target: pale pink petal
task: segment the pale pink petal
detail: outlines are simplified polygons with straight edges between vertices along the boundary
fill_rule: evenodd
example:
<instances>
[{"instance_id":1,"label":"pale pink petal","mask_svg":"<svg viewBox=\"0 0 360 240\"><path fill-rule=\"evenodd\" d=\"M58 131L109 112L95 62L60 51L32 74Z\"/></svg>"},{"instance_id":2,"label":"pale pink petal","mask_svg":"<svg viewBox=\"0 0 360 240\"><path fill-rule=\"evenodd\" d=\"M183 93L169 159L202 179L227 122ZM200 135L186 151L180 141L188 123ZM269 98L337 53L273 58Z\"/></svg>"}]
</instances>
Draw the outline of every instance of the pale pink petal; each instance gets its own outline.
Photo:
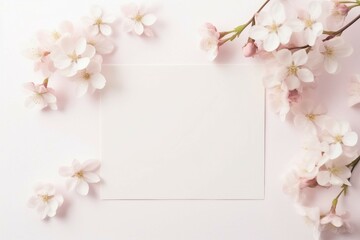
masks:
<instances>
[{"instance_id":1,"label":"pale pink petal","mask_svg":"<svg viewBox=\"0 0 360 240\"><path fill-rule=\"evenodd\" d=\"M54 217L56 214L57 208L59 207L58 203L55 199L51 199L48 203L48 209L49 207L48 216L50 217Z\"/></svg>"},{"instance_id":2,"label":"pale pink petal","mask_svg":"<svg viewBox=\"0 0 360 240\"><path fill-rule=\"evenodd\" d=\"M339 177L335 175L332 175L330 178L329 184L330 183L331 185L338 186L342 186L344 183L343 179L342 179Z\"/></svg>"},{"instance_id":3,"label":"pale pink petal","mask_svg":"<svg viewBox=\"0 0 360 240\"><path fill-rule=\"evenodd\" d=\"M287 66L291 65L293 60L292 59L291 51L287 49L282 49L275 53L276 60L281 64Z\"/></svg>"},{"instance_id":4,"label":"pale pink petal","mask_svg":"<svg viewBox=\"0 0 360 240\"><path fill-rule=\"evenodd\" d=\"M78 82L77 89L77 96L80 97L84 95L85 95L88 90L89 84L88 80L81 80Z\"/></svg>"},{"instance_id":5,"label":"pale pink petal","mask_svg":"<svg viewBox=\"0 0 360 240\"><path fill-rule=\"evenodd\" d=\"M100 27L100 31L103 35L108 36L112 34L112 29L109 25L105 24L101 24Z\"/></svg>"},{"instance_id":6,"label":"pale pink petal","mask_svg":"<svg viewBox=\"0 0 360 240\"><path fill-rule=\"evenodd\" d=\"M315 20L319 18L322 12L322 7L320 3L316 1L314 1L309 4L308 10L311 20Z\"/></svg>"},{"instance_id":7,"label":"pale pink petal","mask_svg":"<svg viewBox=\"0 0 360 240\"><path fill-rule=\"evenodd\" d=\"M35 85L33 82L26 82L28 83L24 83L23 86L25 89L31 92L34 92L36 90Z\"/></svg>"},{"instance_id":8,"label":"pale pink petal","mask_svg":"<svg viewBox=\"0 0 360 240\"><path fill-rule=\"evenodd\" d=\"M314 80L314 76L312 72L308 69L304 68L298 70L297 74L300 80L304 82L313 82Z\"/></svg>"},{"instance_id":9,"label":"pale pink petal","mask_svg":"<svg viewBox=\"0 0 360 240\"><path fill-rule=\"evenodd\" d=\"M71 59L66 55L62 53L57 54L59 55L52 55L52 58L54 62L55 67L59 69L64 69L68 67L71 63Z\"/></svg>"},{"instance_id":10,"label":"pale pink petal","mask_svg":"<svg viewBox=\"0 0 360 240\"><path fill-rule=\"evenodd\" d=\"M342 179L348 179L350 178L352 174L350 169L349 168L345 166L346 167L343 167L336 172L336 175Z\"/></svg>"},{"instance_id":11,"label":"pale pink petal","mask_svg":"<svg viewBox=\"0 0 360 240\"><path fill-rule=\"evenodd\" d=\"M61 176L68 177L72 176L74 173L73 169L69 167L60 167L59 169L59 173Z\"/></svg>"},{"instance_id":12,"label":"pale pink petal","mask_svg":"<svg viewBox=\"0 0 360 240\"><path fill-rule=\"evenodd\" d=\"M42 95L44 99L47 103L56 103L56 98L53 94L49 93L46 93L42 94Z\"/></svg>"},{"instance_id":13,"label":"pale pink petal","mask_svg":"<svg viewBox=\"0 0 360 240\"><path fill-rule=\"evenodd\" d=\"M89 160L85 161L82 165L82 170L85 171L92 171L97 170L100 166L100 161L94 160Z\"/></svg>"},{"instance_id":14,"label":"pale pink petal","mask_svg":"<svg viewBox=\"0 0 360 240\"><path fill-rule=\"evenodd\" d=\"M103 39L105 40L100 41L95 45L96 51L100 54L110 54L114 49L114 45L111 40L107 39Z\"/></svg>"},{"instance_id":15,"label":"pale pink petal","mask_svg":"<svg viewBox=\"0 0 360 240\"><path fill-rule=\"evenodd\" d=\"M316 36L320 36L323 32L324 28L323 30L323 26L322 23L318 22L317 22L313 24L312 27L313 34Z\"/></svg>"},{"instance_id":16,"label":"pale pink petal","mask_svg":"<svg viewBox=\"0 0 360 240\"><path fill-rule=\"evenodd\" d=\"M330 180L330 172L326 171L320 171L317 176L317 178L316 178L319 185L323 186L327 186Z\"/></svg>"},{"instance_id":17,"label":"pale pink petal","mask_svg":"<svg viewBox=\"0 0 360 240\"><path fill-rule=\"evenodd\" d=\"M250 30L250 36L252 39L259 40L264 40L267 36L269 32L265 27L258 25L254 25L256 26L252 26Z\"/></svg>"},{"instance_id":18,"label":"pale pink petal","mask_svg":"<svg viewBox=\"0 0 360 240\"><path fill-rule=\"evenodd\" d=\"M56 200L58 203L59 208L63 203L64 201L64 199L62 195L56 195L53 197L55 201Z\"/></svg>"},{"instance_id":19,"label":"pale pink petal","mask_svg":"<svg viewBox=\"0 0 360 240\"><path fill-rule=\"evenodd\" d=\"M261 12L256 15L256 21L259 25L264 26L268 26L273 24L273 20L270 14L269 13L264 11L265 12Z\"/></svg>"},{"instance_id":20,"label":"pale pink petal","mask_svg":"<svg viewBox=\"0 0 360 240\"><path fill-rule=\"evenodd\" d=\"M87 45L86 39L84 38L80 38L76 43L75 51L77 55L81 55L85 50Z\"/></svg>"},{"instance_id":21,"label":"pale pink petal","mask_svg":"<svg viewBox=\"0 0 360 240\"><path fill-rule=\"evenodd\" d=\"M284 22L286 17L285 14L284 6L279 2L274 2L270 10L270 13L274 21L278 24L280 24Z\"/></svg>"},{"instance_id":22,"label":"pale pink petal","mask_svg":"<svg viewBox=\"0 0 360 240\"><path fill-rule=\"evenodd\" d=\"M88 27L88 31L90 35L95 36L98 34L99 34L99 32L100 30L98 25L91 25Z\"/></svg>"},{"instance_id":23,"label":"pale pink petal","mask_svg":"<svg viewBox=\"0 0 360 240\"><path fill-rule=\"evenodd\" d=\"M98 6L94 6L92 7L91 7L90 11L91 15L95 18L100 18L102 15L102 9Z\"/></svg>"},{"instance_id":24,"label":"pale pink petal","mask_svg":"<svg viewBox=\"0 0 360 240\"><path fill-rule=\"evenodd\" d=\"M90 63L90 59L87 57L82 57L84 58L80 58L77 60L76 67L77 70L82 70L86 68L89 64Z\"/></svg>"},{"instance_id":25,"label":"pale pink petal","mask_svg":"<svg viewBox=\"0 0 360 240\"><path fill-rule=\"evenodd\" d=\"M328 73L332 74L336 72L338 67L338 61L337 63L336 59L329 57L325 57L324 61L324 65L325 69Z\"/></svg>"},{"instance_id":26,"label":"pale pink petal","mask_svg":"<svg viewBox=\"0 0 360 240\"><path fill-rule=\"evenodd\" d=\"M105 23L113 23L116 19L117 18L113 15L108 15L110 14L106 15L102 17L102 21Z\"/></svg>"},{"instance_id":27,"label":"pale pink petal","mask_svg":"<svg viewBox=\"0 0 360 240\"><path fill-rule=\"evenodd\" d=\"M49 207L45 204L42 204L37 208L37 212L39 213L41 219L45 219L47 216L49 211Z\"/></svg>"},{"instance_id":28,"label":"pale pink petal","mask_svg":"<svg viewBox=\"0 0 360 240\"><path fill-rule=\"evenodd\" d=\"M73 177L68 179L67 179L65 183L67 189L70 191L74 190L77 184L78 180L78 179Z\"/></svg>"},{"instance_id":29,"label":"pale pink petal","mask_svg":"<svg viewBox=\"0 0 360 240\"><path fill-rule=\"evenodd\" d=\"M61 48L65 53L69 53L69 54L74 52L75 50L75 43L73 38L69 36L66 36L62 38L60 42L60 46Z\"/></svg>"},{"instance_id":30,"label":"pale pink petal","mask_svg":"<svg viewBox=\"0 0 360 240\"><path fill-rule=\"evenodd\" d=\"M343 137L342 141L344 145L349 146L355 146L358 140L358 136L357 133L353 132L349 132L347 133L346 133Z\"/></svg>"},{"instance_id":31,"label":"pale pink petal","mask_svg":"<svg viewBox=\"0 0 360 240\"><path fill-rule=\"evenodd\" d=\"M122 24L122 27L125 32L129 32L133 31L133 30L135 26L135 21L134 21L130 19L125 19Z\"/></svg>"},{"instance_id":32,"label":"pale pink petal","mask_svg":"<svg viewBox=\"0 0 360 240\"><path fill-rule=\"evenodd\" d=\"M87 44L85 51L80 55L83 57L92 58L95 54L96 50L95 47L89 44Z\"/></svg>"},{"instance_id":33,"label":"pale pink petal","mask_svg":"<svg viewBox=\"0 0 360 240\"><path fill-rule=\"evenodd\" d=\"M263 45L264 49L269 52L276 50L279 46L280 45L280 41L278 35L275 33L270 33L266 38Z\"/></svg>"},{"instance_id":34,"label":"pale pink petal","mask_svg":"<svg viewBox=\"0 0 360 240\"><path fill-rule=\"evenodd\" d=\"M346 57L350 56L353 52L354 51L353 47L350 46L346 44L345 44L341 46L339 46L336 50L336 56L341 57Z\"/></svg>"},{"instance_id":35,"label":"pale pink petal","mask_svg":"<svg viewBox=\"0 0 360 240\"><path fill-rule=\"evenodd\" d=\"M139 8L137 4L133 3L131 3L129 4L123 5L121 8L122 11L124 15L130 18L131 18L135 17L138 13L139 12Z\"/></svg>"},{"instance_id":36,"label":"pale pink petal","mask_svg":"<svg viewBox=\"0 0 360 240\"><path fill-rule=\"evenodd\" d=\"M332 219L329 215L324 216L322 219L321 217L320 223L324 225L329 223L333 220Z\"/></svg>"},{"instance_id":37,"label":"pale pink petal","mask_svg":"<svg viewBox=\"0 0 360 240\"><path fill-rule=\"evenodd\" d=\"M286 78L286 83L289 89L289 90L293 90L299 88L300 86L300 80L298 79L299 78L293 75L290 75L290 76Z\"/></svg>"},{"instance_id":38,"label":"pale pink petal","mask_svg":"<svg viewBox=\"0 0 360 240\"><path fill-rule=\"evenodd\" d=\"M144 27L142 23L140 22L135 22L134 29L135 33L139 35L141 35L143 33L144 29Z\"/></svg>"},{"instance_id":39,"label":"pale pink petal","mask_svg":"<svg viewBox=\"0 0 360 240\"><path fill-rule=\"evenodd\" d=\"M296 51L292 56L292 58L294 62L295 65L298 66L304 65L308 60L308 56L305 49L303 49Z\"/></svg>"},{"instance_id":40,"label":"pale pink petal","mask_svg":"<svg viewBox=\"0 0 360 240\"><path fill-rule=\"evenodd\" d=\"M293 32L299 32L303 30L305 26L304 22L298 19L294 19L296 20L289 20L287 24L287 26L291 28Z\"/></svg>"},{"instance_id":41,"label":"pale pink petal","mask_svg":"<svg viewBox=\"0 0 360 240\"><path fill-rule=\"evenodd\" d=\"M96 89L100 89L104 88L105 84L106 84L106 80L104 76L100 73L96 73L92 75L90 80L91 82L92 87Z\"/></svg>"},{"instance_id":42,"label":"pale pink petal","mask_svg":"<svg viewBox=\"0 0 360 240\"><path fill-rule=\"evenodd\" d=\"M151 14L148 14L144 15L141 19L141 23L142 21L143 25L148 26L150 26L154 24L155 23L157 19L155 15Z\"/></svg>"},{"instance_id":43,"label":"pale pink petal","mask_svg":"<svg viewBox=\"0 0 360 240\"><path fill-rule=\"evenodd\" d=\"M278 31L278 35L279 37L280 43L285 44L289 43L291 35L292 35L292 31L290 27L284 25L280 27L279 27Z\"/></svg>"},{"instance_id":44,"label":"pale pink petal","mask_svg":"<svg viewBox=\"0 0 360 240\"><path fill-rule=\"evenodd\" d=\"M330 159L334 159L340 156L342 153L343 152L342 147L340 143L334 143L336 144L331 144L329 150L329 155Z\"/></svg>"},{"instance_id":45,"label":"pale pink petal","mask_svg":"<svg viewBox=\"0 0 360 240\"><path fill-rule=\"evenodd\" d=\"M87 72L91 74L98 73L101 71L101 64L97 62L93 61L91 61L88 65L86 69L86 73Z\"/></svg>"},{"instance_id":46,"label":"pale pink petal","mask_svg":"<svg viewBox=\"0 0 360 240\"><path fill-rule=\"evenodd\" d=\"M100 182L100 178L97 174L90 172L85 172L83 175L85 181L89 183L96 183Z\"/></svg>"},{"instance_id":47,"label":"pale pink petal","mask_svg":"<svg viewBox=\"0 0 360 240\"><path fill-rule=\"evenodd\" d=\"M89 190L89 186L87 182L83 180L79 180L77 186L76 185L76 190L79 194L84 196L88 194Z\"/></svg>"},{"instance_id":48,"label":"pale pink petal","mask_svg":"<svg viewBox=\"0 0 360 240\"><path fill-rule=\"evenodd\" d=\"M343 225L343 222L341 218L339 217L335 217L331 219L333 220L331 222L333 226L334 224L334 226L339 228L340 227Z\"/></svg>"}]
</instances>

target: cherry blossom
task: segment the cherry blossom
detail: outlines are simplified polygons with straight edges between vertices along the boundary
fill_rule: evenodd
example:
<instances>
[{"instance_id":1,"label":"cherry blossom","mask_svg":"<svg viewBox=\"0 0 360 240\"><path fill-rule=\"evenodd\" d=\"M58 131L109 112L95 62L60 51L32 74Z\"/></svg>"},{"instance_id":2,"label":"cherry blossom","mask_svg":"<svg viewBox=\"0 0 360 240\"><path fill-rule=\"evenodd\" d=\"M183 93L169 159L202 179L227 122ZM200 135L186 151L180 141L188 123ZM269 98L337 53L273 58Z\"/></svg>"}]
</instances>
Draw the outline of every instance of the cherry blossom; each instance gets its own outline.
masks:
<instances>
[{"instance_id":1,"label":"cherry blossom","mask_svg":"<svg viewBox=\"0 0 360 240\"><path fill-rule=\"evenodd\" d=\"M322 139L327 142L328 142L330 147L329 151L329 155L330 159L334 159L338 157L343 153L344 147L351 147L355 146L358 140L358 136L356 132L352 131L351 132L350 125L348 122L340 122L332 121L326 124L327 125L322 135Z\"/></svg>"},{"instance_id":2,"label":"cherry blossom","mask_svg":"<svg viewBox=\"0 0 360 240\"><path fill-rule=\"evenodd\" d=\"M339 228L345 225L346 223L347 213L340 213L342 214L337 213L334 211L330 211L330 212L325 215L325 216L321 218L320 222L322 225L326 225L330 224L335 227L338 228Z\"/></svg>"},{"instance_id":3,"label":"cherry blossom","mask_svg":"<svg viewBox=\"0 0 360 240\"><path fill-rule=\"evenodd\" d=\"M84 196L88 194L89 190L89 184L96 183L100 182L100 178L95 172L100 166L100 162L92 160L85 161L84 163L80 163L78 160L74 160L71 167L61 167L59 170L60 175L69 178L66 183L68 189L73 190L75 189L77 193Z\"/></svg>"},{"instance_id":4,"label":"cherry blossom","mask_svg":"<svg viewBox=\"0 0 360 240\"><path fill-rule=\"evenodd\" d=\"M349 96L348 101L348 106L352 107L353 106L359 103L360 103L360 76L358 75L354 75L351 80L350 84L348 86L348 92Z\"/></svg>"},{"instance_id":5,"label":"cherry blossom","mask_svg":"<svg viewBox=\"0 0 360 240\"><path fill-rule=\"evenodd\" d=\"M76 32L72 23L68 21L63 21L65 22L60 23L59 27L53 30L41 30L37 33L37 37L44 47L45 47L51 51L55 44L57 44L62 37L69 35L72 35Z\"/></svg>"},{"instance_id":6,"label":"cherry blossom","mask_svg":"<svg viewBox=\"0 0 360 240\"><path fill-rule=\"evenodd\" d=\"M150 26L151 26L155 23L157 19L155 15L154 14L146 13L146 12L143 7L141 7L135 3L132 3L125 5L122 7L122 11L125 17L125 19L123 22L123 28L125 32L133 32L139 35L145 34L146 36L151 37L155 34L153 32Z\"/></svg>"},{"instance_id":7,"label":"cherry blossom","mask_svg":"<svg viewBox=\"0 0 360 240\"><path fill-rule=\"evenodd\" d=\"M293 199L297 202L299 202L303 199L302 190L306 188L312 188L317 186L318 185L315 179L301 177L296 169L291 169L288 173L284 175L282 188L283 192Z\"/></svg>"},{"instance_id":8,"label":"cherry blossom","mask_svg":"<svg viewBox=\"0 0 360 240\"><path fill-rule=\"evenodd\" d=\"M338 159L329 161L325 163L325 164L320 170L316 178L319 185L324 186L329 186L333 185L336 186L341 186L344 184L350 186L351 186L351 184L348 180L351 176L351 171L347 165L348 163L349 165L349 159L339 158Z\"/></svg>"},{"instance_id":9,"label":"cherry blossom","mask_svg":"<svg viewBox=\"0 0 360 240\"><path fill-rule=\"evenodd\" d=\"M82 37L76 38L69 36L65 36L59 41L59 45L51 52L51 57L54 62L55 67L58 68L60 73L66 77L71 77L75 75L79 70L85 69L88 65L91 59L95 54L95 48L91 45L87 43L86 39Z\"/></svg>"},{"instance_id":10,"label":"cherry blossom","mask_svg":"<svg viewBox=\"0 0 360 240\"><path fill-rule=\"evenodd\" d=\"M305 41L309 46L313 46L314 45L317 38L318 37L323 33L323 24L319 21L322 11L321 3L317 1L316 1L309 3L308 11L302 16L299 18L302 20L303 26L303 33Z\"/></svg>"},{"instance_id":11,"label":"cherry blossom","mask_svg":"<svg viewBox=\"0 0 360 240\"><path fill-rule=\"evenodd\" d=\"M47 107L48 107L53 110L57 110L56 97L54 94L54 90L45 86L47 84L36 84L32 82L29 82L24 84L25 91L26 90L30 95L26 98L25 102L25 106L29 108L33 108L39 110L43 109Z\"/></svg>"},{"instance_id":12,"label":"cherry blossom","mask_svg":"<svg viewBox=\"0 0 360 240\"><path fill-rule=\"evenodd\" d=\"M263 42L263 49L269 52L273 51L278 48L280 44L287 44L290 40L293 31L292 28L285 23L286 18L285 13L284 6L279 2L275 2L272 6L269 12L260 12L256 17L256 25L252 26L250 30L250 37L255 40Z\"/></svg>"},{"instance_id":13,"label":"cherry blossom","mask_svg":"<svg viewBox=\"0 0 360 240\"><path fill-rule=\"evenodd\" d=\"M323 56L324 65L325 69L328 73L334 73L337 71L338 67L338 62L339 58L342 58L350 56L353 52L353 48L346 43L343 38L339 36L340 37L335 37L327 41L323 42L324 43L320 45L320 52Z\"/></svg>"},{"instance_id":14,"label":"cherry blossom","mask_svg":"<svg viewBox=\"0 0 360 240\"><path fill-rule=\"evenodd\" d=\"M104 88L106 81L105 77L101 74L101 64L95 61L91 61L87 67L83 70L81 70L73 77L74 81L76 81L78 85L77 88L77 96L80 97L84 95L89 89L89 87L92 92L96 89L100 89Z\"/></svg>"},{"instance_id":15,"label":"cherry blossom","mask_svg":"<svg viewBox=\"0 0 360 240\"><path fill-rule=\"evenodd\" d=\"M281 80L285 80L285 81L290 91L299 88L301 82L314 82L314 77L312 73L309 69L304 66L308 60L308 56L305 50L303 49L297 51L292 54L290 50L286 49L282 49L275 53L276 58L280 67L277 77Z\"/></svg>"},{"instance_id":16,"label":"cherry blossom","mask_svg":"<svg viewBox=\"0 0 360 240\"><path fill-rule=\"evenodd\" d=\"M100 34L96 35L87 34L86 37L87 44L92 45L95 49L98 54L104 55L112 53L114 49L114 45L112 41L108 38L101 35Z\"/></svg>"},{"instance_id":17,"label":"cherry blossom","mask_svg":"<svg viewBox=\"0 0 360 240\"><path fill-rule=\"evenodd\" d=\"M88 26L88 30L91 35L96 35L101 34L105 36L108 36L112 34L112 30L111 25L115 20L115 17L111 15L105 15L100 7L96 6L93 6L90 11L91 15L90 17L84 17L83 19L84 23Z\"/></svg>"},{"instance_id":18,"label":"cherry blossom","mask_svg":"<svg viewBox=\"0 0 360 240\"><path fill-rule=\"evenodd\" d=\"M62 195L56 193L56 191L53 185L49 184L39 184L39 185L35 187L35 195L30 198L28 202L28 207L32 208L36 208L36 209L39 214L41 219L44 219L48 217L53 217L57 214L57 209L63 204L64 200L62 196Z\"/></svg>"},{"instance_id":19,"label":"cherry blossom","mask_svg":"<svg viewBox=\"0 0 360 240\"><path fill-rule=\"evenodd\" d=\"M28 48L27 48L23 51L23 55L34 62L34 71L40 71L43 75L44 77L48 77L52 75L55 71L56 70L54 66L52 61L49 56L51 51L49 47L38 39L37 40L32 42Z\"/></svg>"},{"instance_id":20,"label":"cherry blossom","mask_svg":"<svg viewBox=\"0 0 360 240\"><path fill-rule=\"evenodd\" d=\"M323 127L325 123L329 120L329 116L325 115L327 111L323 105L319 104L314 104L313 102L309 101L304 101L292 107L292 112L294 115L294 123L295 127L308 133L316 134L317 132L317 127Z\"/></svg>"},{"instance_id":21,"label":"cherry blossom","mask_svg":"<svg viewBox=\"0 0 360 240\"><path fill-rule=\"evenodd\" d=\"M349 5L348 7L345 3L341 3L337 1L334 1L333 6L331 10L331 14L327 17L326 21L326 25L329 30L336 30L342 26L344 22L346 17L348 14L350 10Z\"/></svg>"},{"instance_id":22,"label":"cherry blossom","mask_svg":"<svg viewBox=\"0 0 360 240\"><path fill-rule=\"evenodd\" d=\"M218 54L219 44L220 33L217 30L215 26L210 23L205 23L200 30L200 33L202 38L200 44L200 46L202 50L207 52L208 54L208 59L212 61L216 58Z\"/></svg>"},{"instance_id":23,"label":"cherry blossom","mask_svg":"<svg viewBox=\"0 0 360 240\"><path fill-rule=\"evenodd\" d=\"M296 207L297 212L300 216L304 217L306 223L310 224L309 225L313 226L313 235L314 239L320 239L320 229L319 231L320 223L320 209L317 207L307 207L297 204Z\"/></svg>"}]
</instances>

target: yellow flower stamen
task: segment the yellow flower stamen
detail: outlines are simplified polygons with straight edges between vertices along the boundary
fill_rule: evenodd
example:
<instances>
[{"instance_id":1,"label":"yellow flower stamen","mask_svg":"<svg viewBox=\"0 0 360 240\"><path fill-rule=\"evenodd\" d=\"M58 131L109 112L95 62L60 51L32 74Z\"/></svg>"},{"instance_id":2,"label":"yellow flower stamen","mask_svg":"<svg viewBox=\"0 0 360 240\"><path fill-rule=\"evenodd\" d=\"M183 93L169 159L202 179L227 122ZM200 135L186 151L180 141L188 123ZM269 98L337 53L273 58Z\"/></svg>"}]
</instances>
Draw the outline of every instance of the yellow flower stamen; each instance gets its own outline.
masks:
<instances>
[{"instance_id":1,"label":"yellow flower stamen","mask_svg":"<svg viewBox=\"0 0 360 240\"><path fill-rule=\"evenodd\" d=\"M39 195L39 196L42 200L43 202L47 202L53 198L55 196L47 195Z\"/></svg>"}]
</instances>

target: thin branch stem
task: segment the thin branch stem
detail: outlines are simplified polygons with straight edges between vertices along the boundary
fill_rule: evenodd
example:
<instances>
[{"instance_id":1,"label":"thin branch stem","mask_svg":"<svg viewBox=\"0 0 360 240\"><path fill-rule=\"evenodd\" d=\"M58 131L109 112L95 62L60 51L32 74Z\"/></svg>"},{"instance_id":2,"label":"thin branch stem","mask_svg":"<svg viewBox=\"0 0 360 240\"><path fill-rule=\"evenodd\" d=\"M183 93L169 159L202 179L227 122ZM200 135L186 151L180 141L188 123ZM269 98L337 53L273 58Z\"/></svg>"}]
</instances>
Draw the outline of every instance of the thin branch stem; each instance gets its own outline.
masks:
<instances>
[{"instance_id":1,"label":"thin branch stem","mask_svg":"<svg viewBox=\"0 0 360 240\"><path fill-rule=\"evenodd\" d=\"M335 211L338 203L338 200L342 194L346 194L348 187L349 186L344 184L342 187L342 189L337 196L333 199L332 204L331 211ZM351 168L351 172L353 172L357 165L359 164L360 160L360 156L359 156L349 164L348 163L347 167ZM348 179L350 182L351 177Z\"/></svg>"},{"instance_id":2,"label":"thin branch stem","mask_svg":"<svg viewBox=\"0 0 360 240\"><path fill-rule=\"evenodd\" d=\"M352 25L358 20L360 19L360 14L351 21L343 27L338 30L334 32L325 31L326 34L329 34L329 36L322 41L327 41L335 37L340 35L348 28Z\"/></svg>"}]
</instances>

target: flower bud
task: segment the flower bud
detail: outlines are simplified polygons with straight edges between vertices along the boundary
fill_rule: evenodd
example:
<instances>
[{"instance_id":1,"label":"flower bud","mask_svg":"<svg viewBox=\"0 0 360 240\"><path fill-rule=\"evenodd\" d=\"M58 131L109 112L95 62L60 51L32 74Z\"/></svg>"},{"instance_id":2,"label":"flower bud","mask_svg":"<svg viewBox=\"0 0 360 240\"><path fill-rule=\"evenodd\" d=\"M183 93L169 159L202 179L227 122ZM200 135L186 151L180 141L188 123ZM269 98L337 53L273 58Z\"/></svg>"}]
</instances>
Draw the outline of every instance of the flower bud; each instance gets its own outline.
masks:
<instances>
[{"instance_id":1,"label":"flower bud","mask_svg":"<svg viewBox=\"0 0 360 240\"><path fill-rule=\"evenodd\" d=\"M243 45L243 55L246 57L252 57L256 54L257 50L257 47L253 41L249 41L244 47Z\"/></svg>"}]
</instances>

